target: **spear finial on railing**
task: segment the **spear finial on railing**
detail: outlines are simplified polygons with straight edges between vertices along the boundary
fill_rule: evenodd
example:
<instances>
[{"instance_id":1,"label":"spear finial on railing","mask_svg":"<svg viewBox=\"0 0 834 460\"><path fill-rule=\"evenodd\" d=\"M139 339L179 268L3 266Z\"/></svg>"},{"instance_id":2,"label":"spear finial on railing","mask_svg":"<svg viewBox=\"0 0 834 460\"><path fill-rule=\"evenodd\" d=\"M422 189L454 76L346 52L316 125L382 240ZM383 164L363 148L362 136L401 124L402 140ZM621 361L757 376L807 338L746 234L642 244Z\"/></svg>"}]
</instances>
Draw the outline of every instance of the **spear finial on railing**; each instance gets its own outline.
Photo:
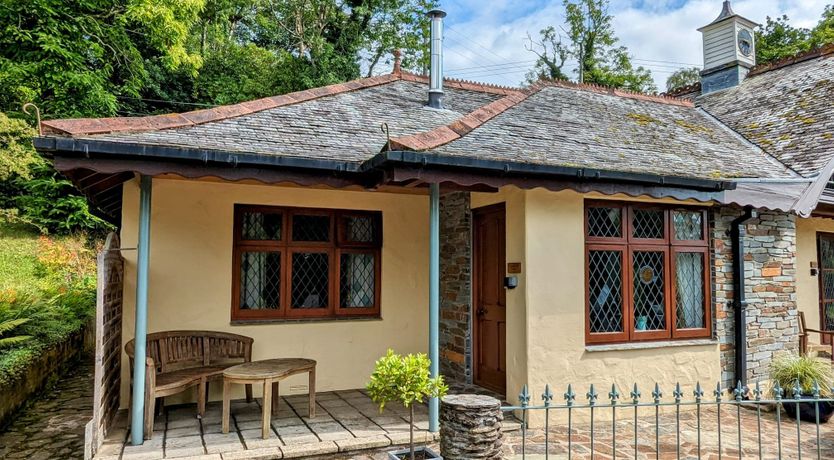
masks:
<instances>
[{"instance_id":1,"label":"spear finial on railing","mask_svg":"<svg viewBox=\"0 0 834 460\"><path fill-rule=\"evenodd\" d=\"M704 395L704 392L701 386L699 381L696 383L696 387L693 393L697 403L700 403Z\"/></svg>"},{"instance_id":2,"label":"spear finial on railing","mask_svg":"<svg viewBox=\"0 0 834 460\"><path fill-rule=\"evenodd\" d=\"M542 395L542 399L544 403L545 407L549 407L553 398L553 394L551 391L549 384L546 384L545 390L543 394Z\"/></svg>"},{"instance_id":3,"label":"spear finial on railing","mask_svg":"<svg viewBox=\"0 0 834 460\"><path fill-rule=\"evenodd\" d=\"M661 403L660 402L662 397L662 393L659 387L659 383L656 383L654 389L652 393L652 397L654 398L654 402L657 404Z\"/></svg>"},{"instance_id":4,"label":"spear finial on railing","mask_svg":"<svg viewBox=\"0 0 834 460\"><path fill-rule=\"evenodd\" d=\"M721 384L719 381L716 386L716 388L713 393L716 398L716 402L721 402L722 400L722 391Z\"/></svg>"},{"instance_id":5,"label":"spear finial on railing","mask_svg":"<svg viewBox=\"0 0 834 460\"><path fill-rule=\"evenodd\" d=\"M821 390L817 381L818 380L814 380L812 391L813 391L812 395L815 399L819 399L821 394Z\"/></svg>"},{"instance_id":6,"label":"spear finial on railing","mask_svg":"<svg viewBox=\"0 0 834 460\"><path fill-rule=\"evenodd\" d=\"M746 394L746 390L744 389L740 380L737 380L737 385L733 392L736 400L740 402Z\"/></svg>"},{"instance_id":7,"label":"spear finial on railing","mask_svg":"<svg viewBox=\"0 0 834 460\"><path fill-rule=\"evenodd\" d=\"M683 396L683 394L679 381L678 383L677 381L675 391L674 389L673 394L676 404L680 404L681 401Z\"/></svg>"},{"instance_id":8,"label":"spear finial on railing","mask_svg":"<svg viewBox=\"0 0 834 460\"><path fill-rule=\"evenodd\" d=\"M798 400L801 399L802 392L802 388L801 387L798 379L796 379L794 384L793 391L793 395L794 399Z\"/></svg>"},{"instance_id":9,"label":"spear finial on railing","mask_svg":"<svg viewBox=\"0 0 834 460\"><path fill-rule=\"evenodd\" d=\"M608 395L612 406L617 404L617 401L620 397L620 395L618 391L617 392L616 384L612 384L611 390Z\"/></svg>"},{"instance_id":10,"label":"spear finial on railing","mask_svg":"<svg viewBox=\"0 0 834 460\"><path fill-rule=\"evenodd\" d=\"M526 407L529 403L530 399L530 395L528 390L528 386L525 384L522 389L521 393L519 395L519 400L521 404L522 407Z\"/></svg>"},{"instance_id":11,"label":"spear finial on railing","mask_svg":"<svg viewBox=\"0 0 834 460\"><path fill-rule=\"evenodd\" d=\"M566 393L564 394L564 398L567 406L572 406L575 400L576 396L575 392L572 390L572 386L573 385L569 384Z\"/></svg>"},{"instance_id":12,"label":"spear finial on railing","mask_svg":"<svg viewBox=\"0 0 834 460\"><path fill-rule=\"evenodd\" d=\"M754 388L753 393L756 401L760 401L761 400L762 392L759 381L757 381Z\"/></svg>"},{"instance_id":13,"label":"spear finial on railing","mask_svg":"<svg viewBox=\"0 0 834 460\"><path fill-rule=\"evenodd\" d=\"M641 396L640 390L639 392L636 382L635 384L634 382L633 388L630 394L630 396L632 399L633 404L637 405Z\"/></svg>"},{"instance_id":14,"label":"spear finial on railing","mask_svg":"<svg viewBox=\"0 0 834 460\"><path fill-rule=\"evenodd\" d=\"M778 381L776 381L772 389L773 394L776 401L780 401L782 398L783 390L780 385Z\"/></svg>"},{"instance_id":15,"label":"spear finial on railing","mask_svg":"<svg viewBox=\"0 0 834 460\"><path fill-rule=\"evenodd\" d=\"M598 398L598 393L595 391L594 384L591 384L590 387L589 391L586 395L587 399L588 397L589 405L591 406L595 405L595 403Z\"/></svg>"}]
</instances>

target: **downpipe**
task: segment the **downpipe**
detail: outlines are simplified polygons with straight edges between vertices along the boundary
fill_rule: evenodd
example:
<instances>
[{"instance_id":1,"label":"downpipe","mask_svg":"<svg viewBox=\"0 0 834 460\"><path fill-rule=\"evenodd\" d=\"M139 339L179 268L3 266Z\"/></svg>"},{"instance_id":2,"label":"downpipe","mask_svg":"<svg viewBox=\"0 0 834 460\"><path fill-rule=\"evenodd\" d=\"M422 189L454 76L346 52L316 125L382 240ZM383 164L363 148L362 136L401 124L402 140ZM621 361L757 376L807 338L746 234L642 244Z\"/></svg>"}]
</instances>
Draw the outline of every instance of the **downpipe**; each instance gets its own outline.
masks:
<instances>
[{"instance_id":1,"label":"downpipe","mask_svg":"<svg viewBox=\"0 0 834 460\"><path fill-rule=\"evenodd\" d=\"M744 214L733 220L731 224L730 232L733 255L733 300L735 327L735 381L740 382L743 388L747 383L747 346L746 313L747 303L745 289L745 271L744 266L745 252L744 241L746 234L746 225L758 217L758 212L752 208L745 208Z\"/></svg>"}]
</instances>

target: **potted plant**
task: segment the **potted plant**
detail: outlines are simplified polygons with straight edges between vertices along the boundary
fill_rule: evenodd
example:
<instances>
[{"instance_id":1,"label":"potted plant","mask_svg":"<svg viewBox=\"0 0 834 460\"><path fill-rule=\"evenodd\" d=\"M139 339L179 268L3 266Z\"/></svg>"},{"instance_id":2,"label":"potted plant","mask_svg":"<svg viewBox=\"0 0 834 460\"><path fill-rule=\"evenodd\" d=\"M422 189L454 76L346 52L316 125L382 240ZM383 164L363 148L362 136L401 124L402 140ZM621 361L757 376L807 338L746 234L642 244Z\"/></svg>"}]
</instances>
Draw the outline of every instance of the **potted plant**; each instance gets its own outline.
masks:
<instances>
[{"instance_id":1,"label":"potted plant","mask_svg":"<svg viewBox=\"0 0 834 460\"><path fill-rule=\"evenodd\" d=\"M794 399L794 388L798 385L801 393L799 398L805 400L814 399L815 388L818 388L820 398L831 398L834 379L831 363L813 356L804 356L789 354L785 354L774 359L770 367L771 376L773 383L785 391L785 398ZM834 405L826 401L820 402L808 402L798 403L799 417L802 421L816 423L818 407L820 423L826 423L834 413ZM785 411L790 418L796 418L797 414L796 407L789 403L786 404Z\"/></svg>"},{"instance_id":2,"label":"potted plant","mask_svg":"<svg viewBox=\"0 0 834 460\"><path fill-rule=\"evenodd\" d=\"M384 409L386 404L394 401L402 403L409 411L409 417L410 445L408 450L389 452L389 458L393 460L410 459L440 459L440 456L425 446L415 450L414 443L414 404L423 402L427 398L444 396L448 390L441 376L430 378L430 361L425 354L409 354L405 356L396 354L390 348L385 356L377 360L374 371L367 386L368 393L371 398L380 408L381 413Z\"/></svg>"}]
</instances>

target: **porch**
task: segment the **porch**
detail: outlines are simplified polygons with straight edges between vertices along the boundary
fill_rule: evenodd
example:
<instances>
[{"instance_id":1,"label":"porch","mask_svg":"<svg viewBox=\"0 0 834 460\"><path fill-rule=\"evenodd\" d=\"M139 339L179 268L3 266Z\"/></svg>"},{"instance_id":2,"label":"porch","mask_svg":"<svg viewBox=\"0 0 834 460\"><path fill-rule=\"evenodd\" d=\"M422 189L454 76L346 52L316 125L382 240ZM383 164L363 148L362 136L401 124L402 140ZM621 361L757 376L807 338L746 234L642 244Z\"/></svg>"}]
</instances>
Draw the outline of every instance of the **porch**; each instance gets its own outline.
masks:
<instances>
[{"instance_id":1,"label":"porch","mask_svg":"<svg viewBox=\"0 0 834 460\"><path fill-rule=\"evenodd\" d=\"M202 419L195 418L196 408L195 404L185 404L166 408L163 415L156 417L153 438L140 445L131 445L126 412L120 414L116 429L111 431L95 458L102 460L121 459L128 460L195 457L209 459L265 459L313 456L403 445L407 444L409 437L408 410L402 406L389 405L382 414L363 389L316 393L316 417L308 418L308 400L306 395L282 396L278 412L272 416L270 439L261 439L261 399L257 398L250 403L243 400L232 401L230 433L223 434L221 428L221 402L210 402ZM439 433L428 433L428 409L426 405L415 406L415 442L419 444L431 443L437 440Z\"/></svg>"}]
</instances>

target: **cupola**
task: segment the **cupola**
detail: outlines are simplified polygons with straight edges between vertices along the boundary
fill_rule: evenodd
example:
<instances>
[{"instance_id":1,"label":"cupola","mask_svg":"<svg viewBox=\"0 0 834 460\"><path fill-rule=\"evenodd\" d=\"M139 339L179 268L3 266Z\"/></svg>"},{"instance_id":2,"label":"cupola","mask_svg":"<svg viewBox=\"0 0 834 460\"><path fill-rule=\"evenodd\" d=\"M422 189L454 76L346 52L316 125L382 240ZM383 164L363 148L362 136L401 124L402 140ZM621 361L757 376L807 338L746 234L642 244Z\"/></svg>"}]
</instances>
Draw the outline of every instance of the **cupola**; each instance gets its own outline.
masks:
<instances>
[{"instance_id":1,"label":"cupola","mask_svg":"<svg viewBox=\"0 0 834 460\"><path fill-rule=\"evenodd\" d=\"M721 13L714 21L698 30L702 33L703 45L704 69L701 73L702 94L708 93L736 86L744 79L749 71L756 63L755 37L754 30L758 24L733 12L730 1L724 1Z\"/></svg>"}]
</instances>

